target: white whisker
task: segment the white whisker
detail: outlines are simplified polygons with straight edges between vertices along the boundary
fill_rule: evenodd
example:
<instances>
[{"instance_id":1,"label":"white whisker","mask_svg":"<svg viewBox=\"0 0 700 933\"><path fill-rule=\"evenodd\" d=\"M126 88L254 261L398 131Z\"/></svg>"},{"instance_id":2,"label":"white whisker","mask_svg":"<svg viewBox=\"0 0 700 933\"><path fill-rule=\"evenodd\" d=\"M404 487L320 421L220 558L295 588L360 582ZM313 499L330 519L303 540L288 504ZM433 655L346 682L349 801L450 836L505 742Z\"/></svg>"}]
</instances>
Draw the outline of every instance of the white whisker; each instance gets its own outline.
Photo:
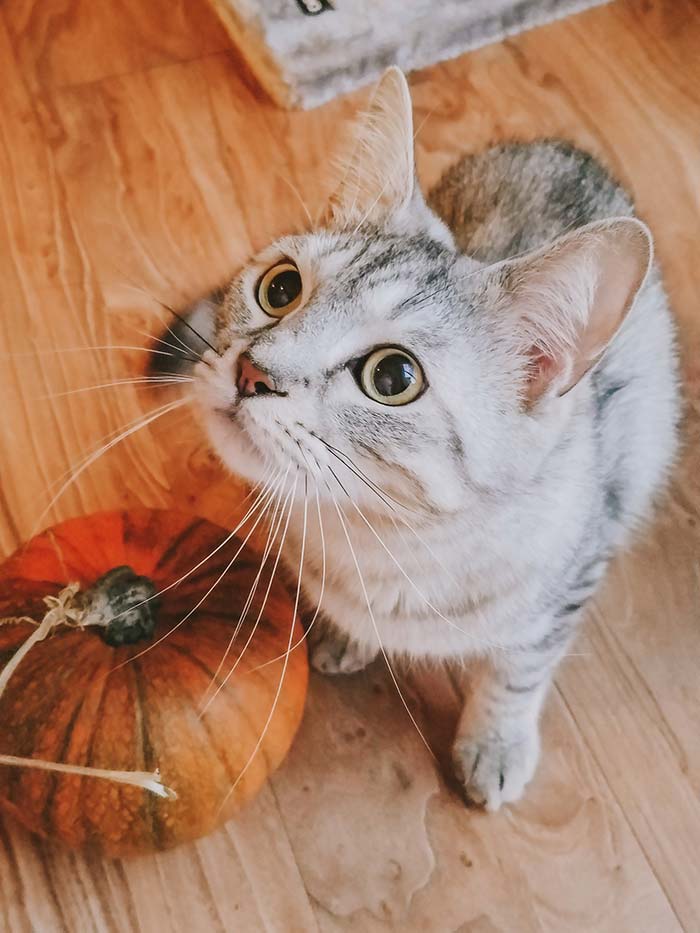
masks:
<instances>
[{"instance_id":1,"label":"white whisker","mask_svg":"<svg viewBox=\"0 0 700 933\"><path fill-rule=\"evenodd\" d=\"M438 557L430 546L408 522L404 517L400 517L398 521L392 516L388 516L400 538L405 545L405 539L399 526L399 522L411 533L433 559L439 568L441 573L448 577L454 584L461 586L461 582L444 566L444 562Z\"/></svg>"},{"instance_id":2,"label":"white whisker","mask_svg":"<svg viewBox=\"0 0 700 933\"><path fill-rule=\"evenodd\" d=\"M439 618L451 627L455 629L481 646L505 652L509 650L506 646L500 644L476 635L463 629L434 606L422 592L402 566L368 519L343 486L333 470L329 468L331 474L347 497L352 505L399 571L426 606Z\"/></svg>"},{"instance_id":3,"label":"white whisker","mask_svg":"<svg viewBox=\"0 0 700 933\"><path fill-rule=\"evenodd\" d=\"M229 571L244 549L248 541L265 514L266 509L263 509L238 547L234 555L214 582L193 607L173 626L166 632L139 652L118 665L115 670L141 657L155 648L181 627L202 605ZM128 611L135 609L156 598L178 585L212 557L218 551L233 538L235 531L227 536L220 544L194 567L180 578L156 593L131 607ZM113 618L118 618L124 613L120 613Z\"/></svg>"},{"instance_id":4,"label":"white whisker","mask_svg":"<svg viewBox=\"0 0 700 933\"><path fill-rule=\"evenodd\" d=\"M146 376L120 379L111 382L85 386L53 393L37 396L37 400L47 400L87 393L93 391L124 386L143 386L160 387L191 383L195 381L190 377L174 375L151 377Z\"/></svg>"},{"instance_id":5,"label":"white whisker","mask_svg":"<svg viewBox=\"0 0 700 933\"><path fill-rule=\"evenodd\" d=\"M404 508L408 509L408 507L394 499L364 473L360 469L349 456L329 445L326 441L322 441L329 451L345 468L349 470L375 494L391 511L396 512L388 498Z\"/></svg>"},{"instance_id":6,"label":"white whisker","mask_svg":"<svg viewBox=\"0 0 700 933\"><path fill-rule=\"evenodd\" d=\"M319 595L315 611L308 625L302 635L292 647L293 651L307 638L317 619L320 613L325 592L326 578L326 552L325 539L318 487L315 483L315 495L322 552L322 560L321 583ZM254 673L265 667L282 659L285 655L279 655L251 669L248 673Z\"/></svg>"},{"instance_id":7,"label":"white whisker","mask_svg":"<svg viewBox=\"0 0 700 933\"><path fill-rule=\"evenodd\" d=\"M162 308L178 320L203 343L216 354L220 355L219 351L198 331L193 326L188 319L186 314L181 314L170 305L152 294L150 294L142 287L127 283L125 287L140 293L156 303ZM181 339L177 332L173 330L169 323L165 323L166 328L176 341L189 353L193 354L201 359L201 355Z\"/></svg>"},{"instance_id":8,"label":"white whisker","mask_svg":"<svg viewBox=\"0 0 700 933\"><path fill-rule=\"evenodd\" d=\"M184 355L182 347L186 349L188 354L195 356L198 356L194 352L180 341L183 346L179 346L168 341L163 338L135 328L136 332L150 341L169 348L172 352L169 354L181 360Z\"/></svg>"},{"instance_id":9,"label":"white whisker","mask_svg":"<svg viewBox=\"0 0 700 933\"><path fill-rule=\"evenodd\" d=\"M239 774L220 805L219 812L225 805L246 773L260 748L263 742L275 712L284 683L289 661L301 591L301 576L306 538L307 506L307 497L305 493L304 506L304 520L300 567L294 607L290 624L290 630L287 649L284 659L276 693L269 713L260 736L246 764ZM294 505L294 500L298 479L297 472L292 493L292 499L275 565L271 578L272 581L281 554Z\"/></svg>"},{"instance_id":10,"label":"white whisker","mask_svg":"<svg viewBox=\"0 0 700 933\"><path fill-rule=\"evenodd\" d=\"M89 352L116 351L129 351L168 356L174 356L174 354L166 351L158 350L138 345L114 344L106 344L102 345L93 345L52 348L39 347L28 351L10 351L0 352L0 358L28 358L55 355ZM144 336L154 339L149 335L144 332ZM178 356L183 355L178 350Z\"/></svg>"},{"instance_id":11,"label":"white whisker","mask_svg":"<svg viewBox=\"0 0 700 933\"><path fill-rule=\"evenodd\" d=\"M202 698L203 706L200 713L200 717L208 706L206 699L216 682L237 637L244 623L255 596L263 570L266 564L284 515L284 505L282 505L282 495L277 495L275 505L270 521L270 526L259 567L231 637L219 663ZM276 518L279 512L279 520Z\"/></svg>"},{"instance_id":12,"label":"white whisker","mask_svg":"<svg viewBox=\"0 0 700 933\"><path fill-rule=\"evenodd\" d=\"M423 743L433 758L435 757L434 753L422 732L401 690L381 639L369 596L355 551L348 531L343 512L331 488L327 485L328 490L339 518L358 576L361 587L380 650L399 697Z\"/></svg>"},{"instance_id":13,"label":"white whisker","mask_svg":"<svg viewBox=\"0 0 700 933\"><path fill-rule=\"evenodd\" d=\"M122 432L131 427L141 422L144 416L143 411L135 418L118 428L112 430L97 440L97 447L93 448L89 453L81 455L68 469L51 481L48 488L52 489L59 485L63 480L71 475L77 468L77 467L88 459L110 440L116 437Z\"/></svg>"},{"instance_id":14,"label":"white whisker","mask_svg":"<svg viewBox=\"0 0 700 933\"><path fill-rule=\"evenodd\" d=\"M283 503L279 512L279 518L276 522L272 542L273 547L281 525L286 515L286 521L280 544L257 616L240 653L214 693L200 710L200 718L204 715L208 708L236 670L253 638L263 615L274 580L276 572L281 556L282 549L293 509L293 496L296 489L296 479L293 488L286 492ZM290 503L289 509L287 512L287 504Z\"/></svg>"},{"instance_id":15,"label":"white whisker","mask_svg":"<svg viewBox=\"0 0 700 933\"><path fill-rule=\"evenodd\" d=\"M135 424L131 425L85 459L82 463L61 486L36 521L33 536L40 529L46 517L58 500L69 487L73 483L77 480L79 476L103 455L119 443L166 414L187 403L188 398L180 398L153 410Z\"/></svg>"}]
</instances>

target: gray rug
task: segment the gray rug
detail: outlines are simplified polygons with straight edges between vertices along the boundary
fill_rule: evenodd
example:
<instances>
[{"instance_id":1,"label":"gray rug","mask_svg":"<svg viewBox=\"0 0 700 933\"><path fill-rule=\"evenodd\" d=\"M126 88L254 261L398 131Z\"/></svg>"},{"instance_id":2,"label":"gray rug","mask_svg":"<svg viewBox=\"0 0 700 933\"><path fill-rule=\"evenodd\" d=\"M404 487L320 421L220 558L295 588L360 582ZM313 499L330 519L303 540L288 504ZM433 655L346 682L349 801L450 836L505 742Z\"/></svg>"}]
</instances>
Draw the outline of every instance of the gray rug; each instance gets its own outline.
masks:
<instances>
[{"instance_id":1,"label":"gray rug","mask_svg":"<svg viewBox=\"0 0 700 933\"><path fill-rule=\"evenodd\" d=\"M286 107L312 107L375 79L389 64L397 64L408 72L544 23L601 4L608 0L211 0L240 51L264 87L279 104Z\"/></svg>"}]
</instances>

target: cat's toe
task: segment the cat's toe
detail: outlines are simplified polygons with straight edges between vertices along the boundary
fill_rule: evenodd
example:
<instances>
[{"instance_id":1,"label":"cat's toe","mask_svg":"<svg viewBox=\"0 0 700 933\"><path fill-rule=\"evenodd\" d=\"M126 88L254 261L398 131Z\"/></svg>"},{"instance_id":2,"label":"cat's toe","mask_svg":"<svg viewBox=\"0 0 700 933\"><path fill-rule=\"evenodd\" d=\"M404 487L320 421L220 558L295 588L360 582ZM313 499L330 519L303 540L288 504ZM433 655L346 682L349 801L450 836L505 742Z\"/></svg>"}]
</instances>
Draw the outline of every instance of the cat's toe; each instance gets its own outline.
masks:
<instances>
[{"instance_id":1,"label":"cat's toe","mask_svg":"<svg viewBox=\"0 0 700 933\"><path fill-rule=\"evenodd\" d=\"M310 662L313 668L324 674L349 674L364 669L376 656L376 652L350 639L346 636L326 630L319 638L311 639L310 652Z\"/></svg>"},{"instance_id":2,"label":"cat's toe","mask_svg":"<svg viewBox=\"0 0 700 933\"><path fill-rule=\"evenodd\" d=\"M453 751L455 770L464 787L466 795L471 802L492 811L498 810L503 803L513 802L519 799L535 771L539 757L539 735L535 727L507 736L495 731L479 736L461 736L457 738Z\"/></svg>"}]
</instances>

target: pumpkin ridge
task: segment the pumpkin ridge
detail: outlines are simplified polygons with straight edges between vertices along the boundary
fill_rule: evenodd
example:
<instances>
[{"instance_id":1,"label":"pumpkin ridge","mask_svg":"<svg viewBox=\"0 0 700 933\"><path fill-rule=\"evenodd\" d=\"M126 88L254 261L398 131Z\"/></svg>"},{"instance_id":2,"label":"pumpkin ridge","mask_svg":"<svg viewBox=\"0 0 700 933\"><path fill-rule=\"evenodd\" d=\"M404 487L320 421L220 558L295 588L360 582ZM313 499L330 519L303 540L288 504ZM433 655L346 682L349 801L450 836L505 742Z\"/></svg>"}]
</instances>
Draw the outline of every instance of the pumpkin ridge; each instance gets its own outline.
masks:
<instances>
[{"instance_id":1,"label":"pumpkin ridge","mask_svg":"<svg viewBox=\"0 0 700 933\"><path fill-rule=\"evenodd\" d=\"M18 622L16 623L10 623L0 624L0 670L4 669L5 664L8 663L27 638L32 634L34 627L24 622Z\"/></svg>"},{"instance_id":2,"label":"pumpkin ridge","mask_svg":"<svg viewBox=\"0 0 700 933\"><path fill-rule=\"evenodd\" d=\"M257 680L263 684L267 684L268 680L262 672L263 667L251 668L240 667L240 672L246 676L254 675ZM178 635L183 637L187 634L179 629L177 633L173 633L173 639L170 643L171 647L176 649L181 655L191 656L182 645L178 644ZM195 659L210 677L214 680L214 674L206 664L198 657ZM226 615L207 611L206 615L210 617L220 618L226 620ZM267 627L272 629L274 634L277 631L268 619ZM243 664L241 655L236 664ZM240 709L239 705L236 703L236 708ZM252 647L252 640L248 648Z\"/></svg>"},{"instance_id":3,"label":"pumpkin ridge","mask_svg":"<svg viewBox=\"0 0 700 933\"><path fill-rule=\"evenodd\" d=\"M143 669L135 657L126 667L131 669L137 700L135 705L137 721L135 731L141 738L141 750L144 769L154 771L157 767L157 763L154 764L155 755L153 746L151 742L145 703L144 704L145 690L143 680ZM147 817L152 837L158 850L163 850L163 828L158 817L157 802L153 795L145 794L144 807Z\"/></svg>"},{"instance_id":4,"label":"pumpkin ridge","mask_svg":"<svg viewBox=\"0 0 700 933\"><path fill-rule=\"evenodd\" d=\"M67 582L77 577L74 568L76 564L81 568L79 581L83 586L87 579L95 579L100 576L99 566L95 566L80 550L77 544L70 538L62 534L63 526L59 526L48 530L45 534L47 542L53 550L61 567L62 573Z\"/></svg>"},{"instance_id":5,"label":"pumpkin ridge","mask_svg":"<svg viewBox=\"0 0 700 933\"><path fill-rule=\"evenodd\" d=\"M204 615L210 618L219 620L225 622L231 622L231 615L222 610L207 607L203 604L201 608ZM278 629L270 619L267 613L264 612L257 624L256 629L259 629L268 634L272 633L276 634ZM250 605L254 607L254 600ZM244 622L242 629L246 626Z\"/></svg>"},{"instance_id":6,"label":"pumpkin ridge","mask_svg":"<svg viewBox=\"0 0 700 933\"><path fill-rule=\"evenodd\" d=\"M16 796L21 800L24 793L22 786L23 779L27 779L28 775L24 769L11 769L3 779L6 783L6 796L11 800ZM15 672L11 682L13 691L18 689L19 683L25 683L33 669L31 665L40 663L38 658L33 658L30 654ZM54 716L43 723L44 729L35 730L34 741L30 749L25 752L31 758L36 749L36 741L38 737L41 741L55 729L57 720ZM35 818L44 826L44 813L46 802L52 795L56 782L60 777L57 773L43 772L46 776L45 780L53 779L48 791L40 812L35 812ZM77 710L81 701L78 697L73 708L64 731L57 736L61 746L65 748L66 737L72 727ZM77 648L78 659L85 655L84 661L89 661L89 643L86 641ZM61 761L61 756L57 749L45 756L52 760ZM60 702L62 691L58 687L52 701ZM33 772L36 780L40 779L37 772ZM73 673L79 669L79 665L75 664ZM67 634L75 635L74 631Z\"/></svg>"},{"instance_id":7,"label":"pumpkin ridge","mask_svg":"<svg viewBox=\"0 0 700 933\"><path fill-rule=\"evenodd\" d=\"M63 589L66 585L66 581L47 580L31 580L32 585L41 591L43 587L47 587L47 592L41 595L53 595L48 588L54 587L58 589ZM4 588L17 586L18 590L21 583L25 588L28 581L18 576L6 577L0 576L0 585ZM38 594L32 593L31 596L37 596Z\"/></svg>"},{"instance_id":8,"label":"pumpkin ridge","mask_svg":"<svg viewBox=\"0 0 700 933\"><path fill-rule=\"evenodd\" d=\"M46 772L52 781L39 817L42 826L47 834L51 831L52 824L50 817L56 794L62 777L59 773ZM71 739L76 721L80 713L84 701L81 695L71 715L64 733L59 754L55 756L55 761L64 762ZM98 662L92 671L92 676L88 679L92 680L101 666L101 662Z\"/></svg>"},{"instance_id":9,"label":"pumpkin ridge","mask_svg":"<svg viewBox=\"0 0 700 933\"><path fill-rule=\"evenodd\" d=\"M101 721L101 716L106 700L108 684L112 670L108 668L100 679L101 687L101 693L97 709L95 715L95 723L97 724ZM89 766L93 765L94 760L93 756L95 743L97 734L97 727L92 730L86 757L86 762ZM87 816L87 811L81 814L83 818L82 822L86 835L90 834L91 828L84 818ZM102 667L101 661L99 666ZM84 777L83 780L88 780Z\"/></svg>"},{"instance_id":10,"label":"pumpkin ridge","mask_svg":"<svg viewBox=\"0 0 700 933\"><path fill-rule=\"evenodd\" d=\"M182 657L199 667L208 677L212 681L218 686L225 686L224 682L211 670L207 664L198 657L188 652L182 647L174 643L170 643L170 648L175 651ZM246 711L231 695L225 694L226 699L246 721L250 727L252 735L256 734L256 727L249 717ZM266 763L269 763L266 754L265 757ZM201 717L200 721L204 722L204 717ZM227 765L226 769L228 773Z\"/></svg>"},{"instance_id":11,"label":"pumpkin ridge","mask_svg":"<svg viewBox=\"0 0 700 933\"><path fill-rule=\"evenodd\" d=\"M135 566L140 575L153 576L159 559L156 553L162 545L164 534L168 533L168 541L177 536L192 523L193 517L177 510L151 509L143 507L124 511L123 540L125 561Z\"/></svg>"},{"instance_id":12,"label":"pumpkin ridge","mask_svg":"<svg viewBox=\"0 0 700 933\"><path fill-rule=\"evenodd\" d=\"M171 558L184 543L204 525L208 523L203 518L199 517L186 526L171 542L160 556L153 570L154 575L159 572L162 568Z\"/></svg>"},{"instance_id":13,"label":"pumpkin ridge","mask_svg":"<svg viewBox=\"0 0 700 933\"><path fill-rule=\"evenodd\" d=\"M184 578L178 585L177 589L184 593L194 590L200 592L207 584L210 578L218 577L229 562L223 548L215 555L211 555L211 551L224 539L220 539L215 545L213 539L208 546L209 554L206 559L192 556L192 562L187 571L183 574ZM247 544L241 552L235 562L227 569L226 575L246 572L257 568L260 553ZM233 548L240 548L242 541L239 537L233 537L228 543ZM204 560L201 566L194 570L200 560ZM174 567L169 569L175 574Z\"/></svg>"},{"instance_id":14,"label":"pumpkin ridge","mask_svg":"<svg viewBox=\"0 0 700 933\"><path fill-rule=\"evenodd\" d=\"M228 762L223 756L217 744L213 739L213 735L205 716L200 716L199 721L208 736L212 738L211 745L223 767L223 768L230 781L235 782L241 774L233 775ZM171 644L170 649L176 652L187 661L200 668L212 680L218 682L209 666L199 658L175 644ZM247 710L227 693L223 694L227 701L248 724L250 732L253 737L253 749L259 737L257 727L250 718ZM265 747L263 743L257 751L258 754L262 752L262 756L269 773L272 769L271 763Z\"/></svg>"}]
</instances>

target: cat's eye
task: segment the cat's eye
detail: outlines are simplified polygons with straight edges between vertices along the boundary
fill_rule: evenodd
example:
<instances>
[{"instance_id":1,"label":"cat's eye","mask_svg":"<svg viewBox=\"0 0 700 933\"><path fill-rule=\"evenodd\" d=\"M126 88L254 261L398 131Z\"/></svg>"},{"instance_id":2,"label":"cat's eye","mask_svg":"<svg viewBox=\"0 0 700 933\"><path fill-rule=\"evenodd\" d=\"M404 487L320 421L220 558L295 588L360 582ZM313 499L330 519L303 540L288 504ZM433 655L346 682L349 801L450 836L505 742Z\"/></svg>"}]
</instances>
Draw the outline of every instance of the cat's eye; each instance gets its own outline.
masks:
<instances>
[{"instance_id":1,"label":"cat's eye","mask_svg":"<svg viewBox=\"0 0 700 933\"><path fill-rule=\"evenodd\" d=\"M256 293L257 302L265 313L276 318L280 318L290 313L298 308L302 300L302 280L298 268L291 261L285 260L276 264L267 271L258 282Z\"/></svg>"},{"instance_id":2,"label":"cat's eye","mask_svg":"<svg viewBox=\"0 0 700 933\"><path fill-rule=\"evenodd\" d=\"M405 405L415 400L422 393L425 383L423 373L419 364L412 356L402 349L390 347L383 347L376 350L361 362L358 374L360 385L367 396L377 402L388 405Z\"/></svg>"}]
</instances>

